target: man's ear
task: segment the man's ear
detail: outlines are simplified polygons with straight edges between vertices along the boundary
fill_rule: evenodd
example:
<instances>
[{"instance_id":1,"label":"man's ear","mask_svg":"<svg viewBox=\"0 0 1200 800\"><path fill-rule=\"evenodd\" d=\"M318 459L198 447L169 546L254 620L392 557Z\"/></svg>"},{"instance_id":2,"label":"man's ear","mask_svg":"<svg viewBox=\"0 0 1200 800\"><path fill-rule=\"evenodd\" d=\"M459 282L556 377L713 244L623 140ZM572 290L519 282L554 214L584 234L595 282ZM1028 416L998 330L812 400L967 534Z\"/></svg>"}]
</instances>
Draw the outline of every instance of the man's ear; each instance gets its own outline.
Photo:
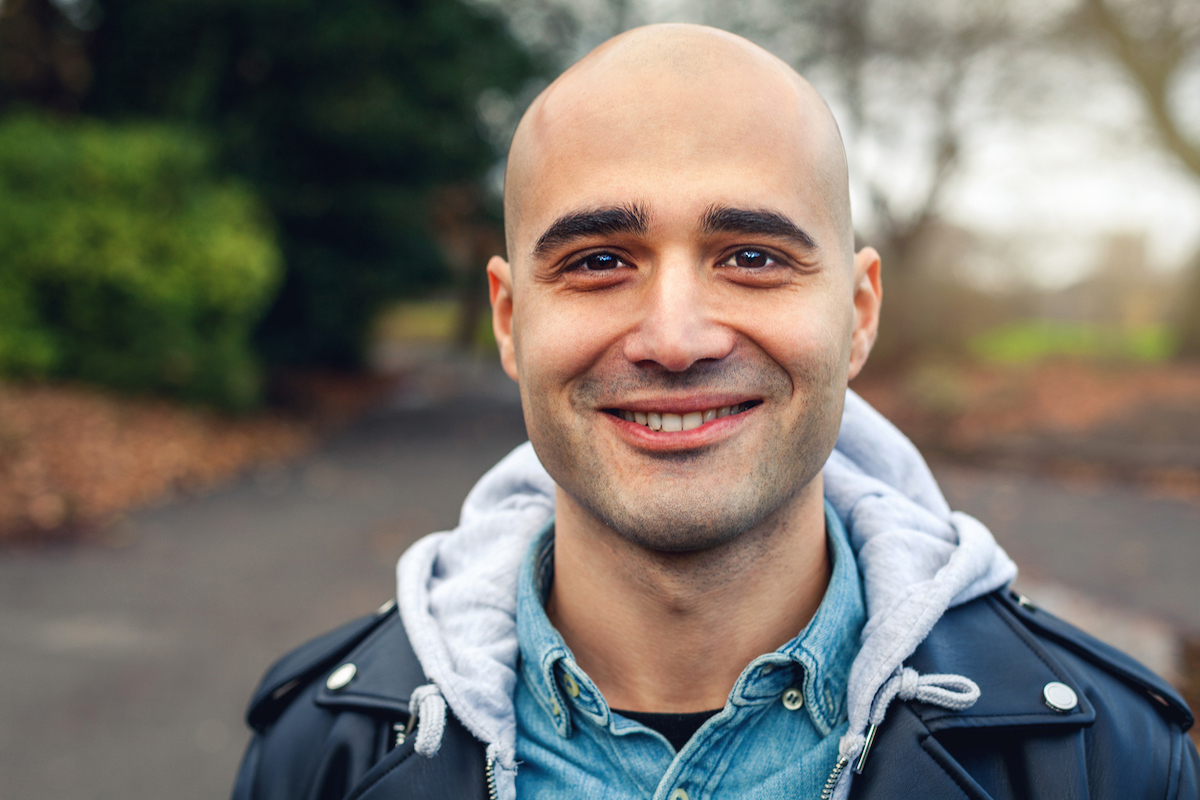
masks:
<instances>
[{"instance_id":1,"label":"man's ear","mask_svg":"<svg viewBox=\"0 0 1200 800\"><path fill-rule=\"evenodd\" d=\"M878 330L880 308L882 299L881 272L881 262L879 254L872 247L865 247L855 255L853 267L854 291L854 318L848 379L851 380L858 375L866 361L875 341Z\"/></svg>"},{"instance_id":2,"label":"man's ear","mask_svg":"<svg viewBox=\"0 0 1200 800\"><path fill-rule=\"evenodd\" d=\"M501 362L507 374L515 381L519 380L517 371L513 338L513 303L512 276L510 264L499 256L492 256L487 266L490 300L492 308L492 322L494 335L498 346Z\"/></svg>"}]
</instances>

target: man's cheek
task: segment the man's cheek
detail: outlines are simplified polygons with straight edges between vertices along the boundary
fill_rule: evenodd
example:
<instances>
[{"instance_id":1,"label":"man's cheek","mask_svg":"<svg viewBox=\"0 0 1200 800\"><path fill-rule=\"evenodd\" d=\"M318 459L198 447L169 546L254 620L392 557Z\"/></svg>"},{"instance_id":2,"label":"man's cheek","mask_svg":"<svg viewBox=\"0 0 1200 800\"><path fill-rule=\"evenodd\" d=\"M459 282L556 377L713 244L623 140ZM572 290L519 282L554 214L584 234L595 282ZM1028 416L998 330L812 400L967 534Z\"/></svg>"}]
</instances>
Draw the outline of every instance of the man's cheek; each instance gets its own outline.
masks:
<instances>
[{"instance_id":1,"label":"man's cheek","mask_svg":"<svg viewBox=\"0 0 1200 800\"><path fill-rule=\"evenodd\" d=\"M536 394L538 402L549 403L561 413L569 406L578 406L581 401L575 397L575 388L583 378L592 373L598 360L598 351L591 346L594 342L585 329L550 331L536 346L526 348L524 354L531 395ZM575 408L579 413L589 409Z\"/></svg>"},{"instance_id":2,"label":"man's cheek","mask_svg":"<svg viewBox=\"0 0 1200 800\"><path fill-rule=\"evenodd\" d=\"M829 369L848 359L851 342L851 326L842 319L819 311L798 310L786 316L790 323L765 330L748 330L747 335L760 346L770 359L781 366L792 376L794 384L810 383L815 376L829 374Z\"/></svg>"}]
</instances>

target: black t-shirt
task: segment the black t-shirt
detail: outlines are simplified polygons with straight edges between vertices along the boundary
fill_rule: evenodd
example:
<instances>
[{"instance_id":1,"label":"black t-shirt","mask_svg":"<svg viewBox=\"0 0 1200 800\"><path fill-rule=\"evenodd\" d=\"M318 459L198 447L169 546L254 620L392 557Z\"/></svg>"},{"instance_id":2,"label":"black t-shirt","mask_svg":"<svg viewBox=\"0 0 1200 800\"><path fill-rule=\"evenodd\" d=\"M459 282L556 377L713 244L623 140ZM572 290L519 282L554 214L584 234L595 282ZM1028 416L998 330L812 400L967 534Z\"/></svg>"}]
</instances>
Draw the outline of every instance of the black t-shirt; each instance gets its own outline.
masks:
<instances>
[{"instance_id":1,"label":"black t-shirt","mask_svg":"<svg viewBox=\"0 0 1200 800\"><path fill-rule=\"evenodd\" d=\"M720 709L689 713L655 713L628 711L613 709L613 712L640 723L664 736L677 752L683 748L694 734L709 718L718 713Z\"/></svg>"}]
</instances>

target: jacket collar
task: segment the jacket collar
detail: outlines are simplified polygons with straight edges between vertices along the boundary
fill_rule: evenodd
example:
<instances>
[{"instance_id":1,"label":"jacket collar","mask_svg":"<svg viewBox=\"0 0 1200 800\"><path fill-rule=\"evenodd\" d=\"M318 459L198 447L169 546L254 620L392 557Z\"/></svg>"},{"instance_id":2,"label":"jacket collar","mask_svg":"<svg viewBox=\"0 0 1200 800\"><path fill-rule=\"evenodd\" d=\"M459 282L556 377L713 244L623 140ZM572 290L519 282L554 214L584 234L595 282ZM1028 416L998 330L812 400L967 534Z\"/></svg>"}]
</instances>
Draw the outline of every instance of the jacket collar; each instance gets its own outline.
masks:
<instances>
[{"instance_id":1,"label":"jacket collar","mask_svg":"<svg viewBox=\"0 0 1200 800\"><path fill-rule=\"evenodd\" d=\"M1027 628L1028 621L1018 618L1022 610L998 593L947 611L906 663L922 674L961 674L974 680L980 687L980 698L971 708L951 712L941 707L914 702L910 705L929 730L1026 726L1087 726L1095 720L1095 711L1078 680L1072 676ZM264 681L263 701L300 675L316 667L322 671L315 700L321 706L407 713L412 690L426 681L394 609L374 619L360 621L352 633L339 631L352 647L322 646L322 656L291 670L277 670L276 680ZM1065 712L1054 711L1046 705L1043 692L1047 683L1063 683L1076 694L1077 707ZM326 678L347 664L355 665L351 681L332 689Z\"/></svg>"},{"instance_id":2,"label":"jacket collar","mask_svg":"<svg viewBox=\"0 0 1200 800\"><path fill-rule=\"evenodd\" d=\"M1039 639L1046 636L1120 676L1163 707L1167 715L1187 728L1193 717L1176 691L1140 664L1049 615L1018 603L1006 593L999 592L947 611L906 663L921 673L954 673L970 677L980 686L981 696L972 707L958 712L915 702L911 708L930 730L1032 726L1082 727L1093 723L1096 714L1085 687ZM354 707L407 714L410 692L427 681L394 609L389 605L376 616L356 621L290 654L266 676L251 706L251 717L273 717L272 706L287 703L291 691L315 674L321 677L315 700L324 707ZM1054 711L1045 704L1044 689L1049 682L1063 683L1075 693L1078 706L1066 712ZM331 689L326 682L329 675L347 662L356 665L353 679L339 689Z\"/></svg>"},{"instance_id":3,"label":"jacket collar","mask_svg":"<svg viewBox=\"0 0 1200 800\"><path fill-rule=\"evenodd\" d=\"M390 608L382 616L377 627L350 652L333 664L329 672L322 677L314 699L317 704L329 708L352 708L407 716L409 700L414 689L427 682L422 669L405 634L398 614Z\"/></svg>"}]
</instances>

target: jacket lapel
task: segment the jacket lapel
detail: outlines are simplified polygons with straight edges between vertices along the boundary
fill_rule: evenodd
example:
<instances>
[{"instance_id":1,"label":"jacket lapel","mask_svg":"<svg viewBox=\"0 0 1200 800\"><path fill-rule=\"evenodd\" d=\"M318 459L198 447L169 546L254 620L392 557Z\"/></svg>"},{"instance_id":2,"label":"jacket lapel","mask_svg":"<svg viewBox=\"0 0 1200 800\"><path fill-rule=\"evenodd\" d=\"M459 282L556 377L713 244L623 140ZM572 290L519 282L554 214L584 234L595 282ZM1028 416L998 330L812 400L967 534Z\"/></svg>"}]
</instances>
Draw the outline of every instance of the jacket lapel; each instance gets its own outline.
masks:
<instances>
[{"instance_id":1,"label":"jacket lapel","mask_svg":"<svg viewBox=\"0 0 1200 800\"><path fill-rule=\"evenodd\" d=\"M1008 790L1000 795L1032 799L1085 800L1087 776L1079 773L1085 763L1082 730L1095 721L1095 711L1076 679L1030 634L1007 606L994 595L948 611L906 663L922 674L960 674L972 679L980 686L980 698L971 708L956 712L918 702L894 703L880 726L861 775L856 775L849 795L857 800L881 800L885 798L969 798L973 800L993 800L959 760L977 751L991 756L1002 750L1013 768L1001 777ZM1077 704L1068 711L1055 711L1045 703L1044 688L1051 682L1063 683L1075 693ZM1037 775L1036 786L1027 778Z\"/></svg>"},{"instance_id":2,"label":"jacket lapel","mask_svg":"<svg viewBox=\"0 0 1200 800\"><path fill-rule=\"evenodd\" d=\"M850 795L853 800L968 800L992 800L931 735L927 727L908 705L899 704L893 707L878 732L863 773L854 777Z\"/></svg>"}]
</instances>

